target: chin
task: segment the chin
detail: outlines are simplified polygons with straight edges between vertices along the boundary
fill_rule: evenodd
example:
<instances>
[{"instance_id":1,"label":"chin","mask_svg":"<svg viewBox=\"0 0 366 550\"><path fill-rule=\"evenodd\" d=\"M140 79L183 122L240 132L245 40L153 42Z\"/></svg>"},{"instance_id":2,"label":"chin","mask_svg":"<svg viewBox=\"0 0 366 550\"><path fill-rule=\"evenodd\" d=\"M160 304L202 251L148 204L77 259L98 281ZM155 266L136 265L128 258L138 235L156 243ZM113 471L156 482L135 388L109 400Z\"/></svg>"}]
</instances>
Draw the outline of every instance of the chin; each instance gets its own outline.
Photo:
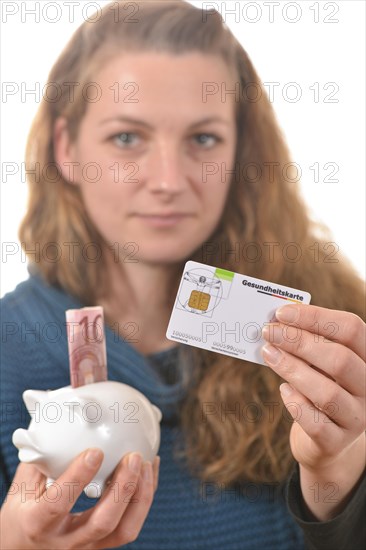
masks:
<instances>
[{"instance_id":1,"label":"chin","mask_svg":"<svg viewBox=\"0 0 366 550\"><path fill-rule=\"evenodd\" d=\"M195 249L191 245L187 247L187 241L185 238L184 242L164 243L163 239L154 245L152 242L148 243L144 246L141 245L139 250L136 256L139 261L143 262L159 264L174 264L184 262L188 260Z\"/></svg>"},{"instance_id":2,"label":"chin","mask_svg":"<svg viewBox=\"0 0 366 550\"><path fill-rule=\"evenodd\" d=\"M165 252L165 253L160 250L159 253L146 252L139 254L138 259L139 262L143 262L153 264L162 264L171 265L188 261L189 257L189 253L186 254L178 253L177 250L169 252L169 251Z\"/></svg>"}]
</instances>

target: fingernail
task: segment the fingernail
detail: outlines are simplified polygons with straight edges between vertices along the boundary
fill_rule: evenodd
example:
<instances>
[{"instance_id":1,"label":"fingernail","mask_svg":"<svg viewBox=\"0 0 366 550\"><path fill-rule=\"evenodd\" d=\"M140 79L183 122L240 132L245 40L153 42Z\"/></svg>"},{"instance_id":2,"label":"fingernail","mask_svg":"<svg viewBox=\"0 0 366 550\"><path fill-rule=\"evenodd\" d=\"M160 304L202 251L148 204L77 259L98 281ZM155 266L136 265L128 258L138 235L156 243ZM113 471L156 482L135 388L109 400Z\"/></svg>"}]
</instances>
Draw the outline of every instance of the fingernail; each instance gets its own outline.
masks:
<instances>
[{"instance_id":1,"label":"fingernail","mask_svg":"<svg viewBox=\"0 0 366 550\"><path fill-rule=\"evenodd\" d=\"M95 467L101 462L103 455L102 451L99 449L91 449L89 450L88 450L85 456L85 461L87 465L91 467Z\"/></svg>"},{"instance_id":2,"label":"fingernail","mask_svg":"<svg viewBox=\"0 0 366 550\"><path fill-rule=\"evenodd\" d=\"M270 341L270 342L279 344L283 342L282 329L277 322L277 324L276 324L277 325L273 324L271 326L267 325L264 326L262 330L262 334L263 338Z\"/></svg>"},{"instance_id":3,"label":"fingernail","mask_svg":"<svg viewBox=\"0 0 366 550\"><path fill-rule=\"evenodd\" d=\"M290 322L294 322L299 316L299 308L294 305L285 305L287 306L282 306L276 310L276 317L281 321Z\"/></svg>"},{"instance_id":4,"label":"fingernail","mask_svg":"<svg viewBox=\"0 0 366 550\"><path fill-rule=\"evenodd\" d=\"M151 462L148 461L143 464L142 475L142 476L145 481L152 482L153 480L153 473L152 466Z\"/></svg>"},{"instance_id":5,"label":"fingernail","mask_svg":"<svg viewBox=\"0 0 366 550\"><path fill-rule=\"evenodd\" d=\"M262 348L263 356L264 354L264 359L269 363L274 366L278 364L282 356L282 354L280 350L271 345L267 343Z\"/></svg>"},{"instance_id":6,"label":"fingernail","mask_svg":"<svg viewBox=\"0 0 366 550\"><path fill-rule=\"evenodd\" d=\"M289 396L292 392L291 386L289 384L285 383L284 383L279 386L279 387L281 394L285 396Z\"/></svg>"},{"instance_id":7,"label":"fingernail","mask_svg":"<svg viewBox=\"0 0 366 550\"><path fill-rule=\"evenodd\" d=\"M129 457L128 462L128 466L131 471L137 475L140 471L141 466L142 462L142 458L141 454L137 453L132 453Z\"/></svg>"}]
</instances>

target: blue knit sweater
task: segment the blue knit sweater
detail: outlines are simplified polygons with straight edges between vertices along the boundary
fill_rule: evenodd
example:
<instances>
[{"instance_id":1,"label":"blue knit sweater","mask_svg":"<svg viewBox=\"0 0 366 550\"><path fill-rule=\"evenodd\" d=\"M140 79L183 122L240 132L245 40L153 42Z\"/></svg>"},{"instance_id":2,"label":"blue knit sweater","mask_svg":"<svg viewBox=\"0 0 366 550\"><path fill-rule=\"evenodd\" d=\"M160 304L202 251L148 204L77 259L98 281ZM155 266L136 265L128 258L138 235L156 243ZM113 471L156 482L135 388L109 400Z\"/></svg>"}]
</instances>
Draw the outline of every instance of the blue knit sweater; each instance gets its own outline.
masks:
<instances>
[{"instance_id":1,"label":"blue knit sweater","mask_svg":"<svg viewBox=\"0 0 366 550\"><path fill-rule=\"evenodd\" d=\"M139 550L212 550L216 549L239 550L247 549L290 550L308 548L328 548L324 541L342 543L339 532L350 526L355 531L354 516L360 517L360 489L344 513L330 522L310 522L302 508L297 466L286 486L286 490L275 493L272 486L241 486L241 491L220 489L218 484L205 485L191 476L185 466L174 454L174 445L179 444L181 434L177 423L178 407L187 389L177 366L177 347L146 357L142 356L130 343L124 341L106 326L108 379L126 383L140 390L162 410L159 485L150 511L137 540L124 547ZM1 451L1 504L4 499L18 464L18 452L10 439L15 428L28 426L30 417L22 401L22 392L27 389L54 389L70 384L65 318L65 309L83 307L81 303L59 289L47 286L37 274L31 276L1 300L2 312L1 388L2 412ZM83 493L77 501L72 512L82 511L94 505L98 500L88 498Z\"/></svg>"}]
</instances>

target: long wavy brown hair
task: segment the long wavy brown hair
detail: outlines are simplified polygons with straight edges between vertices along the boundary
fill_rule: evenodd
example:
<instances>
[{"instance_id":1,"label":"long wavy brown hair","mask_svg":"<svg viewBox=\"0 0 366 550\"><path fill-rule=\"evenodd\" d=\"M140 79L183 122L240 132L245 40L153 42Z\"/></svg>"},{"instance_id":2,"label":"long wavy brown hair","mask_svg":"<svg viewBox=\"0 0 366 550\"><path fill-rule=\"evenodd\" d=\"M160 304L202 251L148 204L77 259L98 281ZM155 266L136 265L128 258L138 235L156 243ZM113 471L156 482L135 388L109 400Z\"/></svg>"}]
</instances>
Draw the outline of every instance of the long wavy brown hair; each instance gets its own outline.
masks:
<instances>
[{"instance_id":1,"label":"long wavy brown hair","mask_svg":"<svg viewBox=\"0 0 366 550\"><path fill-rule=\"evenodd\" d=\"M237 145L234 174L222 217L213 235L189 259L311 292L313 305L352 312L365 319L363 282L347 258L340 254L325 224L313 222L299 191L299 183L291 172L291 157L267 94L246 52L223 22L219 13L213 10L206 14L183 0L158 2L115 2L105 5L98 21L83 23L76 31L50 72L48 82L60 94L55 101L43 99L30 131L26 152L26 167L34 168L36 162L43 168L38 174L28 173L30 191L28 208L19 231L20 240L27 249L49 247L49 243L81 243L74 249L75 259L70 263L68 254L63 254L55 261L50 261L49 254L40 254L36 265L46 281L76 296L86 305L95 305L98 292L109 285L103 260L91 264L81 252L83 245L91 242L103 245L103 240L87 215L78 187L63 180L55 162L53 147L53 128L57 116L67 117L70 137L74 140L87 105L82 95L83 86L93 80L93 75L108 59L125 51L160 51L177 54L195 51L220 57L236 72L241 91L237 105ZM191 472L204 481L214 481L230 485L239 480L258 482L282 482L294 465L288 440L292 420L283 407L278 388L281 379L269 368L196 348L189 348L195 365L187 394L180 407L180 423L185 445L176 449L176 456L185 457ZM172 306L179 283L178 279L167 294ZM70 101L70 83L75 83L73 101Z\"/></svg>"}]
</instances>

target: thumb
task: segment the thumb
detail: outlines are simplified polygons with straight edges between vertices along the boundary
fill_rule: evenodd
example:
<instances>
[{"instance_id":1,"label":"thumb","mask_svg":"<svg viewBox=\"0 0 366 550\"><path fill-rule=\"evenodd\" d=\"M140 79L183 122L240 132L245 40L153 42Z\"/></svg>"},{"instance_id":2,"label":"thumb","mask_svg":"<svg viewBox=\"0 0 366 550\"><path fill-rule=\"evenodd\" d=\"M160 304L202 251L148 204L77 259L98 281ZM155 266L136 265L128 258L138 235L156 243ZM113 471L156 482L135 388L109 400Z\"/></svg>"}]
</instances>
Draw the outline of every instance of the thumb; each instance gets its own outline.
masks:
<instances>
[{"instance_id":1,"label":"thumb","mask_svg":"<svg viewBox=\"0 0 366 550\"><path fill-rule=\"evenodd\" d=\"M22 502L29 500L33 500L37 498L44 492L46 484L46 476L40 472L38 468L33 464L19 462L13 479L11 483L6 496L6 500L11 500L17 498L22 499Z\"/></svg>"}]
</instances>

